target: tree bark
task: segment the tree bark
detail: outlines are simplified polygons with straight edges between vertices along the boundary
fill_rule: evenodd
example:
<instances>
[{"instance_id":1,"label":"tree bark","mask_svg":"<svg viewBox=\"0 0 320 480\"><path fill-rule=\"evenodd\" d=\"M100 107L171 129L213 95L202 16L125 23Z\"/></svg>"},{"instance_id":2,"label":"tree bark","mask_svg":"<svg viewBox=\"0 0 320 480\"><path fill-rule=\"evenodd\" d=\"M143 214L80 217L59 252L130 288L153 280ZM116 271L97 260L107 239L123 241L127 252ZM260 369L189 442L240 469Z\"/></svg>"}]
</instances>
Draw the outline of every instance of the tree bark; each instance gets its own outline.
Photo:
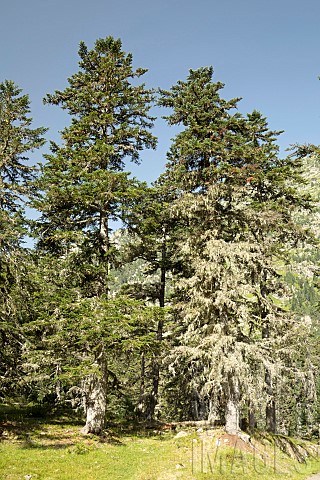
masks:
<instances>
[{"instance_id":1,"label":"tree bark","mask_svg":"<svg viewBox=\"0 0 320 480\"><path fill-rule=\"evenodd\" d=\"M272 377L270 371L266 368L265 377L266 391L268 398L267 397L266 414L266 428L267 432L274 433L276 433L276 412L275 401L273 395L274 394L272 382Z\"/></svg>"},{"instance_id":2,"label":"tree bark","mask_svg":"<svg viewBox=\"0 0 320 480\"><path fill-rule=\"evenodd\" d=\"M106 208L104 211L103 208L100 212L99 228L100 242L100 262L104 264L105 269L104 274L100 276L100 280L99 295L105 294L108 295L109 293L108 283L108 279L110 267L110 255L109 248L110 250L109 227L109 219Z\"/></svg>"},{"instance_id":3,"label":"tree bark","mask_svg":"<svg viewBox=\"0 0 320 480\"><path fill-rule=\"evenodd\" d=\"M239 383L238 379L234 378L230 378L228 387L228 397L226 405L225 414L225 429L228 434L234 435L238 433L240 429L239 412L240 414L240 394Z\"/></svg>"},{"instance_id":4,"label":"tree bark","mask_svg":"<svg viewBox=\"0 0 320 480\"><path fill-rule=\"evenodd\" d=\"M253 433L256 427L256 418L254 410L249 406L248 419L248 429L250 433Z\"/></svg>"},{"instance_id":5,"label":"tree bark","mask_svg":"<svg viewBox=\"0 0 320 480\"><path fill-rule=\"evenodd\" d=\"M145 355L143 351L141 354L140 360L141 364L140 373L140 392L138 406L137 404L136 410L139 416L143 417L145 414L146 408L146 404L145 383Z\"/></svg>"},{"instance_id":6,"label":"tree bark","mask_svg":"<svg viewBox=\"0 0 320 480\"><path fill-rule=\"evenodd\" d=\"M274 396L274 391L272 379L272 375L269 369L266 366L265 375L265 389L267 396L267 401L265 413L266 415L266 430L271 433L276 433L276 408ZM262 338L267 340L270 336L269 326L267 322L262 331Z\"/></svg>"},{"instance_id":7,"label":"tree bark","mask_svg":"<svg viewBox=\"0 0 320 480\"><path fill-rule=\"evenodd\" d=\"M83 435L91 433L98 435L102 434L105 426L106 407L107 399L107 366L105 349L102 343L97 347L95 360L93 366L97 373L93 373L84 380L84 405L86 416L86 424L82 430ZM109 254L109 249L110 243L109 239L108 218L107 209L101 209L100 214L99 230L100 238L100 262L104 263L106 268L103 276L100 276L99 282L98 295L104 294L108 295Z\"/></svg>"},{"instance_id":8,"label":"tree bark","mask_svg":"<svg viewBox=\"0 0 320 480\"><path fill-rule=\"evenodd\" d=\"M102 347L95 363L99 373L94 373L87 377L85 384L85 402L86 424L82 430L82 434L88 434L90 433L100 435L103 433L105 426L106 406L107 384L107 367L104 349Z\"/></svg>"}]
</instances>

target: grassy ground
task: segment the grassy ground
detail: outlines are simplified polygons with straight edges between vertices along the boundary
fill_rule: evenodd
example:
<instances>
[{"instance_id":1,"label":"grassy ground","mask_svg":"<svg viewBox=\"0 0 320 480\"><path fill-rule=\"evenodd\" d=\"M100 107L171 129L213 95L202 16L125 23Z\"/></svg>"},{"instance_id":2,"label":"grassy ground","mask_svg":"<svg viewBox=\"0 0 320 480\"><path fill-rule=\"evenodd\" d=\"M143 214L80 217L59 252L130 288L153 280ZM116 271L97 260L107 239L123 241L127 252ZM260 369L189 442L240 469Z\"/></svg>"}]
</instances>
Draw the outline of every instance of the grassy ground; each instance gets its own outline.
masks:
<instances>
[{"instance_id":1,"label":"grassy ground","mask_svg":"<svg viewBox=\"0 0 320 480\"><path fill-rule=\"evenodd\" d=\"M296 462L273 446L271 442L254 439L249 443L232 439L219 430L197 432L191 429L179 432L165 432L156 430L114 429L110 430L105 438L83 436L79 433L81 425L77 420L62 416L56 416L49 419L39 418L39 412L28 409L13 410L3 407L0 411L0 480L105 480L172 480L176 479L187 480L215 479L224 480L242 479L251 480L270 480L283 478L293 480L306 478L310 473L320 471L320 460L316 455L316 449L311 449L314 455L304 463Z\"/></svg>"}]
</instances>

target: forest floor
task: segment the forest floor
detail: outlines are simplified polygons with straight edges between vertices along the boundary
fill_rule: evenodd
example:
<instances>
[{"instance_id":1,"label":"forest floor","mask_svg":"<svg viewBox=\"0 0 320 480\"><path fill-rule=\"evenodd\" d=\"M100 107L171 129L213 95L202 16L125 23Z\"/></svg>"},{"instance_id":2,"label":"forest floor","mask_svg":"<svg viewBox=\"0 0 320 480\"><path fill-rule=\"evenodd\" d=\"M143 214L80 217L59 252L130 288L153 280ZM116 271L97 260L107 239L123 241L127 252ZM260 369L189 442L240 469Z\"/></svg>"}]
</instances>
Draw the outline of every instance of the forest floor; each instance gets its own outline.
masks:
<instances>
[{"instance_id":1,"label":"forest floor","mask_svg":"<svg viewBox=\"0 0 320 480\"><path fill-rule=\"evenodd\" d=\"M172 480L199 480L210 479L229 480L244 479L248 480L305 479L312 474L320 471L320 459L317 445L280 436L272 437L261 434L252 438L245 434L238 436L227 435L223 430L180 426L173 430L168 426L159 425L151 429L134 426L114 425L107 430L104 437L84 436L79 432L83 424L76 418L66 414L44 416L45 412L32 408L11 408L0 405L0 480Z\"/></svg>"}]
</instances>

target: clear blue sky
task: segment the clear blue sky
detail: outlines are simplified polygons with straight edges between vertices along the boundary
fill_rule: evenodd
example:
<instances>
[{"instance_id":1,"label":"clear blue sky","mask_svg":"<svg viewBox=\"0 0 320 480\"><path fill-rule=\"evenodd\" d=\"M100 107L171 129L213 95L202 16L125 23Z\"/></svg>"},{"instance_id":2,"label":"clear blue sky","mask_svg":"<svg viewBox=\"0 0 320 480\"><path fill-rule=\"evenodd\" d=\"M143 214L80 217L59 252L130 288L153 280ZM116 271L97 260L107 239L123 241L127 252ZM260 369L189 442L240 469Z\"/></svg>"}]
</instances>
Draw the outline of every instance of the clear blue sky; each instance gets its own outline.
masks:
<instances>
[{"instance_id":1,"label":"clear blue sky","mask_svg":"<svg viewBox=\"0 0 320 480\"><path fill-rule=\"evenodd\" d=\"M68 122L68 116L57 107L41 105L45 94L66 87L66 78L78 70L78 44L83 39L90 48L96 39L110 35L122 39L124 51L133 53L134 65L149 68L145 80L149 86L168 88L178 80L185 79L190 68L213 65L216 79L227 84L222 95L226 98L237 96L244 97L238 108L243 114L258 108L268 119L272 129L285 130L279 141L282 151L292 143L320 143L320 39L320 0L121 0L2 0L0 14L0 80L12 79L30 96L34 126L46 126L50 128L48 138L58 140L58 133ZM156 123L155 133L159 138L158 151L145 154L143 163L138 170L129 167L140 179L153 180L163 171L165 155L174 132L160 120ZM42 156L38 153L32 161L40 161Z\"/></svg>"}]
</instances>

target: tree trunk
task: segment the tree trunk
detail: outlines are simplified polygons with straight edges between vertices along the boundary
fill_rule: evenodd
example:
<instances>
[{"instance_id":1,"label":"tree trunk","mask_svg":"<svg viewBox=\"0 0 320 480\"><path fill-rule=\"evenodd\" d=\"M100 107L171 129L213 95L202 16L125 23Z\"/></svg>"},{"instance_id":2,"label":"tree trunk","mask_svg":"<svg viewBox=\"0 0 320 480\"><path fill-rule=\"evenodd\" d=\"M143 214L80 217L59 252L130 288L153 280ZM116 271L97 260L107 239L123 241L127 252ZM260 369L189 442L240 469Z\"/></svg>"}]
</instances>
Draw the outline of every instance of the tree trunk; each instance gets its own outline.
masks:
<instances>
[{"instance_id":1,"label":"tree trunk","mask_svg":"<svg viewBox=\"0 0 320 480\"><path fill-rule=\"evenodd\" d=\"M229 381L228 396L225 413L225 429L228 434L234 435L238 433L240 429L239 417L240 403L240 392L238 379L234 378L230 378Z\"/></svg>"},{"instance_id":2,"label":"tree trunk","mask_svg":"<svg viewBox=\"0 0 320 480\"><path fill-rule=\"evenodd\" d=\"M266 414L266 428L267 432L274 433L276 433L276 412L275 401L273 395L274 394L272 382L272 377L270 372L267 368L266 370L265 377L266 391L268 398L267 397Z\"/></svg>"},{"instance_id":3,"label":"tree trunk","mask_svg":"<svg viewBox=\"0 0 320 480\"><path fill-rule=\"evenodd\" d=\"M266 414L266 430L271 433L276 433L276 409L274 395L274 391L272 379L272 375L269 369L266 367L265 374L265 390L267 395ZM270 337L269 325L266 323L262 331L262 339L266 339Z\"/></svg>"},{"instance_id":4,"label":"tree trunk","mask_svg":"<svg viewBox=\"0 0 320 480\"><path fill-rule=\"evenodd\" d=\"M136 407L136 410L139 416L143 417L145 415L146 409L146 404L145 383L145 355L143 351L140 358L141 363L140 374L140 392L138 404Z\"/></svg>"},{"instance_id":5,"label":"tree trunk","mask_svg":"<svg viewBox=\"0 0 320 480\"><path fill-rule=\"evenodd\" d=\"M105 426L106 404L107 384L107 369L104 349L102 347L100 353L95 363L100 373L94 373L87 377L85 381L85 402L86 424L82 430L82 434L88 434L90 433L100 435L103 433Z\"/></svg>"},{"instance_id":6,"label":"tree trunk","mask_svg":"<svg viewBox=\"0 0 320 480\"><path fill-rule=\"evenodd\" d=\"M251 409L253 408L249 408L248 417L248 429L250 433L253 433L256 427L256 418L254 410Z\"/></svg>"},{"instance_id":7,"label":"tree trunk","mask_svg":"<svg viewBox=\"0 0 320 480\"><path fill-rule=\"evenodd\" d=\"M94 434L99 435L103 433L105 425L106 408L107 388L107 367L105 349L103 344L99 344L96 350L95 360L93 366L96 372L89 375L84 381L84 407L86 415L86 424L82 430L82 434ZM104 275L100 275L97 292L99 296L104 294L108 295L109 254L110 240L109 242L108 216L107 209L105 208L100 210L99 230L100 238L100 262L105 265Z\"/></svg>"},{"instance_id":8,"label":"tree trunk","mask_svg":"<svg viewBox=\"0 0 320 480\"><path fill-rule=\"evenodd\" d=\"M154 419L155 413L155 409L158 402L159 385L160 377L160 360L158 352L154 358L153 369L153 376L152 389L149 398L149 403L147 411L147 419L151 421ZM162 309L165 305L165 298L166 276L166 241L165 236L166 232L164 230L164 236L162 245L161 258L160 284L159 301L159 305ZM157 340L160 344L163 339L163 318L160 318L158 322L157 335Z\"/></svg>"},{"instance_id":9,"label":"tree trunk","mask_svg":"<svg viewBox=\"0 0 320 480\"><path fill-rule=\"evenodd\" d=\"M271 371L266 366L265 375L265 390L267 395L266 416L266 430L272 433L276 433L276 410L272 377ZM270 326L269 322L267 318L267 312L265 308L262 303L261 308L261 318L263 322L262 335L262 339L270 339ZM264 299L267 298L268 293L267 288L267 276L266 271L262 272L261 295Z\"/></svg>"},{"instance_id":10,"label":"tree trunk","mask_svg":"<svg viewBox=\"0 0 320 480\"><path fill-rule=\"evenodd\" d=\"M110 265L110 252L109 225L108 227L109 221L107 211L102 209L100 212L99 233L100 235L100 262L104 265L105 269L102 275L100 275L98 293L100 295L104 294L109 295L109 287L108 285Z\"/></svg>"},{"instance_id":11,"label":"tree trunk","mask_svg":"<svg viewBox=\"0 0 320 480\"><path fill-rule=\"evenodd\" d=\"M57 380L55 384L55 386L56 402L58 403L60 402L62 397L61 395L62 389L62 385L60 380ZM61 373L61 367L59 363L56 368L56 375L58 378Z\"/></svg>"},{"instance_id":12,"label":"tree trunk","mask_svg":"<svg viewBox=\"0 0 320 480\"><path fill-rule=\"evenodd\" d=\"M208 411L208 419L207 419L210 424L214 424L218 419L219 418L218 416L216 403L211 399L209 400Z\"/></svg>"}]
</instances>

